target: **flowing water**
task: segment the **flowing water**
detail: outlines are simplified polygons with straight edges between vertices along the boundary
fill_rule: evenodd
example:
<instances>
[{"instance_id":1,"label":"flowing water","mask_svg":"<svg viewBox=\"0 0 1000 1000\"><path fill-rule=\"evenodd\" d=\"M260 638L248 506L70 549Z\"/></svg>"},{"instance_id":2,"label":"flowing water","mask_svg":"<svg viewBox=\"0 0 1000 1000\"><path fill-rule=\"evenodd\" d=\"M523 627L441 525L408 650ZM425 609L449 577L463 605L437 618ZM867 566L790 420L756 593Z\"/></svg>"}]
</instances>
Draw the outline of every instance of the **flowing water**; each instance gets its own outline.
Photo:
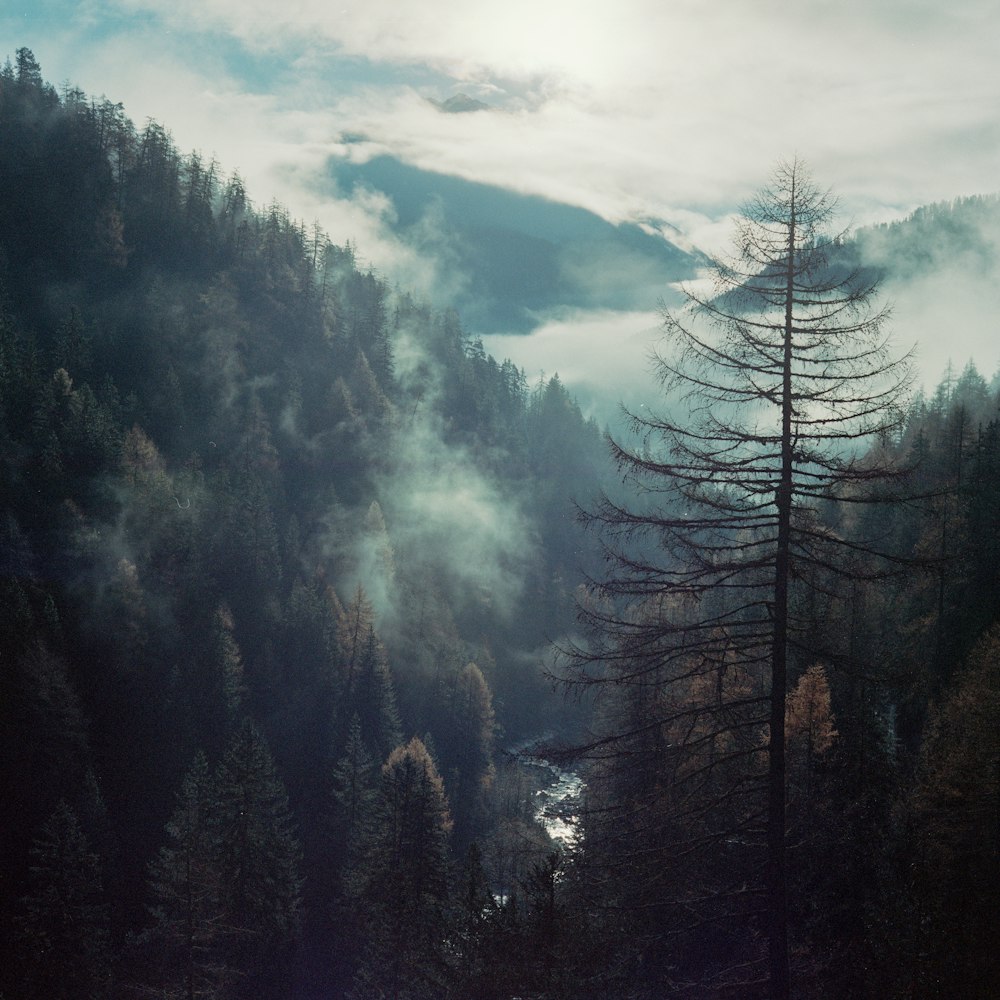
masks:
<instances>
[{"instance_id":1,"label":"flowing water","mask_svg":"<svg viewBox=\"0 0 1000 1000\"><path fill-rule=\"evenodd\" d=\"M553 763L538 751L551 736L544 736L513 748L509 751L525 765L540 772L540 786L534 794L534 817L559 847L567 851L575 846L580 835L579 818L585 781L574 771L565 769Z\"/></svg>"},{"instance_id":2,"label":"flowing water","mask_svg":"<svg viewBox=\"0 0 1000 1000\"><path fill-rule=\"evenodd\" d=\"M576 845L579 835L579 814L584 786L582 778L574 772L565 770L549 762L538 761L538 766L546 768L552 774L552 783L536 792L536 820L562 849L571 849Z\"/></svg>"}]
</instances>

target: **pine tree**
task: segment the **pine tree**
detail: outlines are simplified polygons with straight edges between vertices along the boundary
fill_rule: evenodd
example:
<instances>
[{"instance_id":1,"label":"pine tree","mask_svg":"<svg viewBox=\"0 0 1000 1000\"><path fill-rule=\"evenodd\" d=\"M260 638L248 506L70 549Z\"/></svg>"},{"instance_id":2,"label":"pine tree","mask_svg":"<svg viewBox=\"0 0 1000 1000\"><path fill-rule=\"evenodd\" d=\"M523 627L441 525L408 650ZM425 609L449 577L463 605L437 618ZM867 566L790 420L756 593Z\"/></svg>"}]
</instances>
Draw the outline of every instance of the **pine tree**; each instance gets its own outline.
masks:
<instances>
[{"instance_id":1,"label":"pine tree","mask_svg":"<svg viewBox=\"0 0 1000 1000\"><path fill-rule=\"evenodd\" d=\"M226 949L232 930L223 902L224 894L219 859L218 831L213 813L215 807L214 786L206 757L199 753L181 786L177 806L166 828L169 841L150 868L150 881L154 902L152 908L155 923L150 935L153 951L163 962L161 987L164 996L188 999L219 997L234 973L228 963Z\"/></svg>"},{"instance_id":2,"label":"pine tree","mask_svg":"<svg viewBox=\"0 0 1000 1000\"><path fill-rule=\"evenodd\" d=\"M477 664L471 662L450 676L444 695L444 711L442 720L435 731L455 823L455 838L458 849L463 849L477 832L484 818L485 797L493 778L493 745L495 725L491 691Z\"/></svg>"},{"instance_id":3,"label":"pine tree","mask_svg":"<svg viewBox=\"0 0 1000 1000\"><path fill-rule=\"evenodd\" d=\"M343 853L342 860L346 861L366 839L365 831L371 829L378 799L377 768L365 745L362 735L360 720L355 716L351 723L345 748L335 767L333 775L333 794L334 802L333 817L334 837L338 847Z\"/></svg>"},{"instance_id":4,"label":"pine tree","mask_svg":"<svg viewBox=\"0 0 1000 1000\"><path fill-rule=\"evenodd\" d=\"M360 722L355 715L349 728L346 745L334 768L327 831L328 850L322 862L321 881L318 894L322 900L319 918L328 917L330 922L327 947L334 941L343 982L349 981L365 948L366 888L371 873L370 863L384 819L380 783L380 770L370 754L363 738Z\"/></svg>"},{"instance_id":5,"label":"pine tree","mask_svg":"<svg viewBox=\"0 0 1000 1000\"><path fill-rule=\"evenodd\" d=\"M401 727L394 686L385 650L375 631L374 610L360 584L336 633L346 690L342 707L343 733L352 717L356 715L360 722L362 732L373 754L382 760L400 743Z\"/></svg>"},{"instance_id":6,"label":"pine tree","mask_svg":"<svg viewBox=\"0 0 1000 1000\"><path fill-rule=\"evenodd\" d=\"M914 838L908 863L913 882L909 887L911 939L908 959L914 982L921 984L920 997L942 997L956 995L984 1000L995 994L1000 970L1000 927L996 919L996 900L1000 887L1000 690L1000 629L992 628L975 647L947 697L931 717L920 756L917 784L909 808Z\"/></svg>"}]
</instances>

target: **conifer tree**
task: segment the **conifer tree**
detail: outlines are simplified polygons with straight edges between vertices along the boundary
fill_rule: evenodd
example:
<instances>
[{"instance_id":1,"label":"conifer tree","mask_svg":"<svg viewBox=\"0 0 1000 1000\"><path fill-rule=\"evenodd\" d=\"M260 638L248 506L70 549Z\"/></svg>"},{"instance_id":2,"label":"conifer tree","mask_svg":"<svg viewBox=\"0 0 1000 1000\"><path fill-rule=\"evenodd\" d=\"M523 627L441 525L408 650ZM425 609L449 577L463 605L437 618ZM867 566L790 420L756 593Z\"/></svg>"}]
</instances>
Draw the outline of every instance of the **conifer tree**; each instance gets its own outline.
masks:
<instances>
[{"instance_id":1,"label":"conifer tree","mask_svg":"<svg viewBox=\"0 0 1000 1000\"><path fill-rule=\"evenodd\" d=\"M394 750L382 768L383 819L364 864L368 874L363 893L368 929L367 953L357 976L356 991L357 999L378 996L400 1000L430 1000L441 995L447 975L445 922L448 891L448 841L451 825L443 783L423 742L415 737Z\"/></svg>"},{"instance_id":2,"label":"conifer tree","mask_svg":"<svg viewBox=\"0 0 1000 1000\"><path fill-rule=\"evenodd\" d=\"M108 909L104 899L99 859L90 849L75 813L65 801L61 800L38 834L31 849L30 889L22 901L23 913L18 925L18 936L25 969L24 996L39 1000L93 1000L106 995L108 975Z\"/></svg>"},{"instance_id":3,"label":"conifer tree","mask_svg":"<svg viewBox=\"0 0 1000 1000\"><path fill-rule=\"evenodd\" d=\"M936 997L954 994L985 999L994 993L1000 972L1000 934L996 917L996 899L1000 884L1000 629L994 627L977 643L947 697L930 718L920 756L916 787L909 806L914 838L907 864L913 880L909 888L910 953L905 959L921 996Z\"/></svg>"},{"instance_id":4,"label":"conifer tree","mask_svg":"<svg viewBox=\"0 0 1000 1000\"><path fill-rule=\"evenodd\" d=\"M444 695L445 711L436 732L437 742L456 826L455 836L459 849L469 842L482 821L486 793L493 779L493 744L495 725L491 691L477 663L470 662L450 677Z\"/></svg>"},{"instance_id":5,"label":"conifer tree","mask_svg":"<svg viewBox=\"0 0 1000 1000\"><path fill-rule=\"evenodd\" d=\"M334 818L335 837L346 857L356 850L364 838L364 831L370 827L375 815L378 789L375 764L366 747L362 735L360 720L355 716L351 723L344 752L337 762L333 776Z\"/></svg>"},{"instance_id":6,"label":"conifer tree","mask_svg":"<svg viewBox=\"0 0 1000 1000\"><path fill-rule=\"evenodd\" d=\"M789 692L786 704L786 738L789 750L789 761L802 769L808 785L815 762L829 750L837 736L831 710L830 689L824 668L819 664L813 664L799 679L794 689Z\"/></svg>"},{"instance_id":7,"label":"conifer tree","mask_svg":"<svg viewBox=\"0 0 1000 1000\"><path fill-rule=\"evenodd\" d=\"M737 830L712 829L699 834L700 843L738 848L746 879L763 869L768 987L772 1000L787 1000L790 994L786 873L786 697L789 669L808 631L791 600L792 589L843 579L874 578L889 568L877 561L878 539L847 539L826 527L821 516L827 506L874 499L874 488L894 472L880 458L861 455L870 443L891 439L902 424L901 405L910 382L909 365L894 358L884 326L888 313L875 302L876 282L870 274L846 271L837 258L840 236L827 234L836 207L829 194L816 187L801 161L779 164L769 184L746 207L736 230L734 259L713 261L714 290L708 295L689 287L687 313L665 315L666 344L654 360L657 376L672 396L670 413L630 415L636 443L610 443L618 466L642 497L630 507L606 498L589 518L609 540L609 572L600 590L612 601L582 608L582 617L594 630L595 644L579 654L577 681L668 687L723 673L728 663L750 673L751 688L714 712L719 730L759 728L765 737L739 749L745 764L737 788L756 791L759 807L744 813ZM711 702L690 705L669 697L640 727L649 730L705 712ZM689 774L702 785L716 762ZM760 867L750 859L752 845L763 849Z\"/></svg>"},{"instance_id":8,"label":"conifer tree","mask_svg":"<svg viewBox=\"0 0 1000 1000\"><path fill-rule=\"evenodd\" d=\"M401 727L394 686L385 650L376 633L373 608L363 588L359 585L338 629L337 640L346 690L342 713L344 729L354 715L358 717L363 735L372 753L383 760L401 740Z\"/></svg>"},{"instance_id":9,"label":"conifer tree","mask_svg":"<svg viewBox=\"0 0 1000 1000\"><path fill-rule=\"evenodd\" d=\"M218 833L214 815L214 788L207 759L200 752L182 783L176 808L165 829L169 839L150 868L150 881L154 900L152 911L155 921L151 934L154 950L163 962L162 995L192 1000L221 996L221 990L234 973L227 961L226 944L232 928L223 905L224 894L219 863Z\"/></svg>"},{"instance_id":10,"label":"conifer tree","mask_svg":"<svg viewBox=\"0 0 1000 1000\"><path fill-rule=\"evenodd\" d=\"M513 995L524 985L521 974L524 968L523 953L518 935L517 906L512 899L500 900L495 896L484 868L482 854L474 841L469 847L459 886L460 894L453 904L455 913L451 935L454 995L460 997L475 997L479 1000L502 1000Z\"/></svg>"},{"instance_id":11,"label":"conifer tree","mask_svg":"<svg viewBox=\"0 0 1000 1000\"><path fill-rule=\"evenodd\" d=\"M227 917L242 942L241 960L259 972L286 957L298 939L301 917L300 849L295 836L285 788L275 769L267 744L252 722L246 721L237 732L216 774L213 817L218 867Z\"/></svg>"},{"instance_id":12,"label":"conifer tree","mask_svg":"<svg viewBox=\"0 0 1000 1000\"><path fill-rule=\"evenodd\" d=\"M370 864L375 842L384 821L380 783L380 769L370 754L363 738L359 719L355 715L349 727L346 745L333 770L330 808L327 813L327 851L319 877L321 881L320 896L325 898L321 905L332 920L328 938L336 942L340 965L346 970L345 980L349 978L365 948L366 887L370 876Z\"/></svg>"}]
</instances>

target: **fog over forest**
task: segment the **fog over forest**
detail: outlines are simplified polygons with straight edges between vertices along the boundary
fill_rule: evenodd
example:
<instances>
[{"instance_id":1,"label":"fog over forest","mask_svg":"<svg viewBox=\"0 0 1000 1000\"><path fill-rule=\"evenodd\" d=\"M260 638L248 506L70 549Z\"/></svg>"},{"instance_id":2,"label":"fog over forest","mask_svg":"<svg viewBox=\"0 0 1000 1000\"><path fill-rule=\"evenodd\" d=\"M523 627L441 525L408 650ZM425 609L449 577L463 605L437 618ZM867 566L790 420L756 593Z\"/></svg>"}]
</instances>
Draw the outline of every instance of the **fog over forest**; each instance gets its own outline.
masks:
<instances>
[{"instance_id":1,"label":"fog over forest","mask_svg":"<svg viewBox=\"0 0 1000 1000\"><path fill-rule=\"evenodd\" d=\"M268 1000L790 1000L992 998L1000 991L996 805L1000 798L1000 359L996 346L1000 194L963 191L853 226L835 176L779 149L719 204L660 202L643 214L582 193L575 198L445 162L377 139L390 116L324 147L306 184L254 189L235 163L180 146L170 121L136 120L118 97L89 94L20 45L0 70L0 787L0 998L264 998ZM487 131L515 109L473 88L458 101L423 98L417 113ZM279 196L308 189L324 214L304 219ZM218 2L191 17L228 17Z\"/></svg>"}]
</instances>

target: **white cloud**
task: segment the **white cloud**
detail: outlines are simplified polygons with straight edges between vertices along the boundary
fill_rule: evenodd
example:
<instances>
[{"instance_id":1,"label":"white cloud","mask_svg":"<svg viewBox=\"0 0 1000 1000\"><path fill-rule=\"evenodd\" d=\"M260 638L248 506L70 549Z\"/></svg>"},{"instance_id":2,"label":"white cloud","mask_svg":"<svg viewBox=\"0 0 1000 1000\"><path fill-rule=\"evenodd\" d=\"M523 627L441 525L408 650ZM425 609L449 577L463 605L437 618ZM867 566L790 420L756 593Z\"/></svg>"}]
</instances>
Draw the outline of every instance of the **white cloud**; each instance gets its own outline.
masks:
<instances>
[{"instance_id":1,"label":"white cloud","mask_svg":"<svg viewBox=\"0 0 1000 1000\"><path fill-rule=\"evenodd\" d=\"M1000 372L1000 341L997 318L1000 314L1000 267L988 278L955 266L943 267L914 281L887 283L884 290L894 303L892 322L895 340L901 351L916 345L916 362L924 388L930 393L940 380L949 361L960 372L970 359L987 379Z\"/></svg>"},{"instance_id":2,"label":"white cloud","mask_svg":"<svg viewBox=\"0 0 1000 1000\"><path fill-rule=\"evenodd\" d=\"M662 318L657 312L624 312L605 310L585 311L567 310L544 319L531 335L493 335L483 338L485 348L500 360L508 358L525 371L529 384L557 375L576 397L585 415L596 419L602 425L616 420L621 402L634 409L651 404L663 395L651 375L650 353L662 338Z\"/></svg>"},{"instance_id":3,"label":"white cloud","mask_svg":"<svg viewBox=\"0 0 1000 1000\"><path fill-rule=\"evenodd\" d=\"M277 165L293 163L302 171L321 169L324 153L341 131L364 132L380 147L422 166L583 205L613 219L677 215L680 208L716 218L732 208L766 176L775 158L798 152L839 191L850 214L860 218L884 216L928 202L993 189L1000 174L1000 126L996 122L1000 80L994 41L1000 27L1000 13L987 3L934 4L917 0L816 0L805 4L782 0L719 0L710 6L691 0L598 0L513 0L502 6L458 0L284 0L117 0L103 24L112 33L101 49L75 43L100 20L85 5L45 43L67 75L91 90L124 98L135 116L154 115L173 128L181 144L216 151L225 162L266 183ZM422 98L445 95L449 85L491 95L507 114L441 115ZM275 193L297 210L295 184Z\"/></svg>"},{"instance_id":4,"label":"white cloud","mask_svg":"<svg viewBox=\"0 0 1000 1000\"><path fill-rule=\"evenodd\" d=\"M171 129L181 149L197 148L244 174L252 197L265 202L274 196L307 222L318 218L336 240L355 239L363 254L393 279L424 290L437 286L444 270L396 244L385 223L388 206L375 200L342 202L329 198L326 164L346 132L368 136L354 154L391 153L415 165L588 207L609 219L660 218L679 227L690 242L713 250L725 245L730 230L727 215L766 178L776 158L799 153L839 195L847 220L859 224L896 218L921 204L996 189L1000 175L1000 64L996 57L1000 10L988 0L878 0L754 0L718 0L709 6L696 0L511 0L503 6L459 0L122 0L74 4L67 0L63 19L0 13L0 26L15 43L33 46L46 72L123 101L134 120L156 117ZM461 89L489 100L502 110L468 115L441 115L426 101Z\"/></svg>"}]
</instances>

